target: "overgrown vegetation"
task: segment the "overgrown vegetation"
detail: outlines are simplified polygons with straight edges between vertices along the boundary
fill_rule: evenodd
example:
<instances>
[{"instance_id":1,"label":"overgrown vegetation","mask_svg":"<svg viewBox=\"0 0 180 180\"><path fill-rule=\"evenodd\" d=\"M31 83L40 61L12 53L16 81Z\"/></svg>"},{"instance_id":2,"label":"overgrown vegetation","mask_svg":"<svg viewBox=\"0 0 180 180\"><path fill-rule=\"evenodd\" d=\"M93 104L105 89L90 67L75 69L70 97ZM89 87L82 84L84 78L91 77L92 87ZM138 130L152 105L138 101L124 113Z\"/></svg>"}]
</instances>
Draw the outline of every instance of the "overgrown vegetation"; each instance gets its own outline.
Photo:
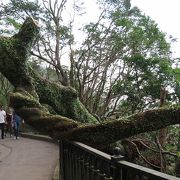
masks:
<instances>
[{"instance_id":1,"label":"overgrown vegetation","mask_svg":"<svg viewBox=\"0 0 180 180\"><path fill-rule=\"evenodd\" d=\"M178 58L173 58L170 47L163 32L159 30L158 26L151 18L146 16L136 7L131 7L130 1L101 1L102 12L97 21L87 24L82 28L85 35L83 42L76 42L76 37L73 33L73 25L76 15L66 23L63 14L67 0L45 2L17 0L11 0L8 4L1 6L2 22L2 33L12 37L0 37L0 71L15 88L11 96L10 103L21 116L30 124L41 132L46 133L55 138L62 138L81 141L94 146L106 145L121 139L129 159L164 172L179 175L179 144L178 137L180 137L178 125L169 128L167 132L160 133L165 136L165 143L161 143L162 138L155 132L142 136L128 138L134 135L159 129L174 124L180 124L180 111L178 105L172 107L172 104L179 104L180 95L180 78ZM69 60L69 67L62 66L63 54L68 49L69 56L65 58ZM15 35L4 25L14 25ZM31 18L25 18L31 15L40 22L41 27ZM177 137L173 139L172 135L176 133ZM157 109L160 105L164 109ZM42 66L45 62L47 67ZM6 92L2 99L7 96ZM156 151L156 155L152 154Z\"/></svg>"}]
</instances>

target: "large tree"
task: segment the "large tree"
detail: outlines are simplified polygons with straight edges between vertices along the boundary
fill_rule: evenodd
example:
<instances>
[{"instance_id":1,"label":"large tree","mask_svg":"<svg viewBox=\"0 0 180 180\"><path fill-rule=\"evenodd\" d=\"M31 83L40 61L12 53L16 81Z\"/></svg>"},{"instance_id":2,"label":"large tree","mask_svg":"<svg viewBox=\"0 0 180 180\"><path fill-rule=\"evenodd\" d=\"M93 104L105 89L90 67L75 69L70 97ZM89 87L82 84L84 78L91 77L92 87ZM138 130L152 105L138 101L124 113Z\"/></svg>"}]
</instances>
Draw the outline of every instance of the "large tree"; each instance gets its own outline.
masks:
<instances>
[{"instance_id":1,"label":"large tree","mask_svg":"<svg viewBox=\"0 0 180 180\"><path fill-rule=\"evenodd\" d=\"M69 139L84 142L88 144L95 145L111 143L123 138L129 137L141 133L156 130L172 124L180 124L180 109L178 105L174 107L166 109L156 109L147 111L127 117L108 122L100 123L89 113L79 100L75 90L69 87L65 87L41 78L36 72L34 72L28 63L28 58L32 47L36 39L39 29L35 21L31 18L27 18L18 33L11 37L0 37L0 72L12 83L16 90L10 95L10 103L19 115L23 117L25 121L41 132L45 133L55 138L62 139ZM50 106L45 106L44 104L48 105Z\"/></svg>"},{"instance_id":2,"label":"large tree","mask_svg":"<svg viewBox=\"0 0 180 180\"><path fill-rule=\"evenodd\" d=\"M75 45L76 34L71 30L74 28L73 21L75 16L73 13L69 22L64 15L66 7L70 1L63 0L47 1L10 0L9 3L3 6L0 12L2 15L2 22L11 23L17 28L24 18L29 14L40 21L41 27L38 40L31 53L36 60L40 60L49 64L48 66L53 69L56 75L56 81L65 86L69 85L75 89L80 100L92 114L96 114L101 118L106 118L115 114L120 115L125 113L130 114L143 111L153 104L157 105L161 85L166 87L170 84L175 85L172 83L172 63L170 55L170 44L166 41L164 33L160 31L156 23L147 16L143 15L137 7L131 7L130 0L104 1L99 0L101 5L102 12L96 22L87 24L83 29L85 36L83 40ZM69 61L70 67L65 69L62 64L63 61ZM64 59L63 54L68 47L69 56ZM77 1L74 7L77 9ZM8 32L7 29L3 32Z\"/></svg>"}]
</instances>

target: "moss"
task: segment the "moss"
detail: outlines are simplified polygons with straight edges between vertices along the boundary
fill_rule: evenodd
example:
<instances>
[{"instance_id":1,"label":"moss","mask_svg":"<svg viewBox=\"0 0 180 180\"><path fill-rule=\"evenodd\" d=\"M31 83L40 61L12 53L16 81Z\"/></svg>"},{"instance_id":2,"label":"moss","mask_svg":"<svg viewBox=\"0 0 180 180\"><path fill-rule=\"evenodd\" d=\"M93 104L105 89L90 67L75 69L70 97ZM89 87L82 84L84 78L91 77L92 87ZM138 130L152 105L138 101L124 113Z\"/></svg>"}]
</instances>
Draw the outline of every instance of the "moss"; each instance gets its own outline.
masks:
<instances>
[{"instance_id":1,"label":"moss","mask_svg":"<svg viewBox=\"0 0 180 180\"><path fill-rule=\"evenodd\" d=\"M73 120L63 116L55 115L50 114L48 110L37 101L32 95L25 91L19 91L21 92L16 92L12 94L11 95L11 102L17 113L20 114L21 117L24 118L27 123L39 131L39 132L53 136L54 132L58 131L66 131L72 128L74 128L78 126L77 122L76 122Z\"/></svg>"},{"instance_id":2,"label":"moss","mask_svg":"<svg viewBox=\"0 0 180 180\"><path fill-rule=\"evenodd\" d=\"M27 120L28 124L29 124L34 127L40 132L51 135L52 136L55 131L62 132L66 131L73 128L77 127L78 124L74 121L70 119L57 115L51 116L53 115L44 115L46 116L36 117L31 117L31 118Z\"/></svg>"},{"instance_id":3,"label":"moss","mask_svg":"<svg viewBox=\"0 0 180 180\"><path fill-rule=\"evenodd\" d=\"M34 43L38 33L38 29L37 25L32 18L27 18L23 24L18 34L17 34L12 37L0 37L0 70L7 79L15 86L15 90L21 94L16 93L12 96L14 107L17 109L26 105L29 108L41 108L40 103L49 105L55 113L74 119L81 122L88 122L95 123L98 121L92 116L91 116L78 99L76 91L70 87L65 87L42 79L33 72L27 63L28 59L29 52ZM35 99L29 96L30 93Z\"/></svg>"},{"instance_id":4,"label":"moss","mask_svg":"<svg viewBox=\"0 0 180 180\"><path fill-rule=\"evenodd\" d=\"M11 37L0 37L0 70L3 75L16 87L21 87L28 91L34 95L36 95L32 84L32 80L30 76L29 77L27 61L30 49L32 46L35 40L38 30L37 26L33 23L31 18L28 18L23 25L21 31L17 34ZM28 24L28 26L31 24L30 28L28 27L27 27L27 31L23 31Z\"/></svg>"},{"instance_id":5,"label":"moss","mask_svg":"<svg viewBox=\"0 0 180 180\"><path fill-rule=\"evenodd\" d=\"M16 112L22 116L25 120L29 119L31 117L37 117L37 118L46 115L44 114L48 114L49 113L38 108L36 108L22 107L24 108L16 109Z\"/></svg>"},{"instance_id":6,"label":"moss","mask_svg":"<svg viewBox=\"0 0 180 180\"><path fill-rule=\"evenodd\" d=\"M40 104L37 100L32 97L34 96L26 96L20 93L21 92L16 92L11 94L10 95L10 105L14 105L12 106L17 109L25 106L26 107L35 107L43 109L48 112L48 110Z\"/></svg>"},{"instance_id":7,"label":"moss","mask_svg":"<svg viewBox=\"0 0 180 180\"><path fill-rule=\"evenodd\" d=\"M89 123L98 123L98 121L90 114L79 100L77 96L77 93L73 88L69 87L62 86L56 83L51 82L40 77L30 69L31 76L32 76L34 80L34 84L35 88L38 93L40 102L44 104L47 104L51 106L57 114L68 117L80 122L84 123L88 122Z\"/></svg>"},{"instance_id":8,"label":"moss","mask_svg":"<svg viewBox=\"0 0 180 180\"><path fill-rule=\"evenodd\" d=\"M57 114L51 106L47 104L41 104L47 109L49 110L47 111L51 112L49 113L53 115L57 115Z\"/></svg>"},{"instance_id":9,"label":"moss","mask_svg":"<svg viewBox=\"0 0 180 180\"><path fill-rule=\"evenodd\" d=\"M84 106L79 100L78 98L76 99L75 99L73 103L74 109L74 113L76 118L75 119L78 117L81 119L81 122L86 123L98 124L99 123L95 117L90 114Z\"/></svg>"},{"instance_id":10,"label":"moss","mask_svg":"<svg viewBox=\"0 0 180 180\"><path fill-rule=\"evenodd\" d=\"M167 126L172 124L176 124L180 123L180 109L175 108L172 108L168 109L161 109L151 110L141 113L124 118L122 120L118 120L114 121L101 123L96 125L82 125L63 135L59 134L60 138L67 138L70 140L77 140L86 143L86 144L98 146L104 144L104 145L109 144L118 140L142 133L156 130Z\"/></svg>"},{"instance_id":11,"label":"moss","mask_svg":"<svg viewBox=\"0 0 180 180\"><path fill-rule=\"evenodd\" d=\"M26 51L28 52L32 47L33 46L36 39L37 35L39 32L39 28L35 20L30 17L28 17L23 24L18 34L17 34L13 37L19 39L21 46L21 47L25 47Z\"/></svg>"}]
</instances>

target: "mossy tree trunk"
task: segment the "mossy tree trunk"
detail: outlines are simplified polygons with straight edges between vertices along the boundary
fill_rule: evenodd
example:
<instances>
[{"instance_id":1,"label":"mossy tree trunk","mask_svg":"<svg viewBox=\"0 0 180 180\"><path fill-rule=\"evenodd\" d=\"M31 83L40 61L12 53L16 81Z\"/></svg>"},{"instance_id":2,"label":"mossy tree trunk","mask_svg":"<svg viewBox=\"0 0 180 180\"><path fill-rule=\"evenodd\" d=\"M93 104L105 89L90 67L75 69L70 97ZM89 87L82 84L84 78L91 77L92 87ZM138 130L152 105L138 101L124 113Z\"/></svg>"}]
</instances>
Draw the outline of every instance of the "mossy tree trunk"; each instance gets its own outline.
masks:
<instances>
[{"instance_id":1,"label":"mossy tree trunk","mask_svg":"<svg viewBox=\"0 0 180 180\"><path fill-rule=\"evenodd\" d=\"M39 131L47 134L55 138L74 140L83 142L87 144L95 145L111 143L123 138L126 138L141 133L156 130L172 124L180 124L180 110L177 106L176 108L152 110L125 118L114 121L102 123L100 124L85 108L78 99L76 91L70 87L65 87L43 79L32 70L28 64L28 55L30 50L33 45L38 33L38 28L33 19L28 18L24 23L19 33L9 38L5 37L0 37L0 72L15 86L15 92L10 95L10 103L19 115L23 117L25 121ZM53 113L44 106L41 104L46 104L53 109Z\"/></svg>"}]
</instances>

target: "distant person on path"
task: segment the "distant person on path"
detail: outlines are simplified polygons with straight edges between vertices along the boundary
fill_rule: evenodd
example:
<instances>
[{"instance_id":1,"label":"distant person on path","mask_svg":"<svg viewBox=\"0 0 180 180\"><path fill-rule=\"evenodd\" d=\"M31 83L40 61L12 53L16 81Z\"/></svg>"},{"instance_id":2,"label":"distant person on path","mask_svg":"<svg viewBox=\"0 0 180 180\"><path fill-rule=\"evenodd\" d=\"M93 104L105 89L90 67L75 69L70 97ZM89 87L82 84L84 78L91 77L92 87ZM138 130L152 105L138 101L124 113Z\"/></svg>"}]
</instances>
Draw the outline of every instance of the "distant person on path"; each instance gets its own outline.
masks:
<instances>
[{"instance_id":1,"label":"distant person on path","mask_svg":"<svg viewBox=\"0 0 180 180\"><path fill-rule=\"evenodd\" d=\"M6 113L3 109L3 107L0 103L0 122L1 134L1 138L4 139L4 129L6 118Z\"/></svg>"},{"instance_id":2,"label":"distant person on path","mask_svg":"<svg viewBox=\"0 0 180 180\"><path fill-rule=\"evenodd\" d=\"M20 115L19 117L14 111L13 116L13 123L14 133L15 139L19 139L19 134L21 119Z\"/></svg>"},{"instance_id":3,"label":"distant person on path","mask_svg":"<svg viewBox=\"0 0 180 180\"><path fill-rule=\"evenodd\" d=\"M10 135L11 138L12 134L12 127L13 123L12 125L13 121L13 110L10 108L9 108L6 114L6 128L5 133L6 135L8 131Z\"/></svg>"}]
</instances>

